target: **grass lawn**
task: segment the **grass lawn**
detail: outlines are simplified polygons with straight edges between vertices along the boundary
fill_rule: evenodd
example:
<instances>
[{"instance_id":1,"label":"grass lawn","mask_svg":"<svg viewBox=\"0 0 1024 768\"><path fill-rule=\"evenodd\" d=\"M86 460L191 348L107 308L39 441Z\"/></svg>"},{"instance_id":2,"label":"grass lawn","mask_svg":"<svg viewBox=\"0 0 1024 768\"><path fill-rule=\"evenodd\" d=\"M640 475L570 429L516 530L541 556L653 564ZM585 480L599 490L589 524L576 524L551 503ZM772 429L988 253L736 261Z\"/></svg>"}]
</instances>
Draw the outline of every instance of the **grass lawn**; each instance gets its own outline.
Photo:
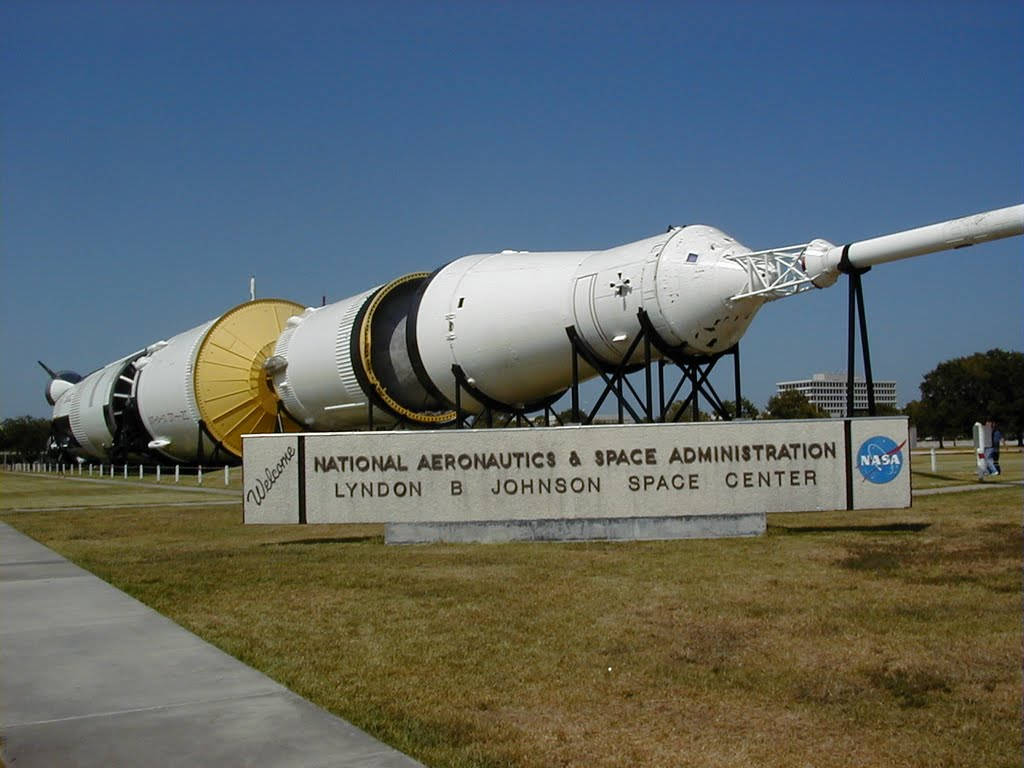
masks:
<instances>
[{"instance_id":1,"label":"grass lawn","mask_svg":"<svg viewBox=\"0 0 1024 768\"><path fill-rule=\"evenodd\" d=\"M106 507L188 502L192 503L230 500L230 496L206 493L202 491L184 490L195 486L158 485L105 478L101 481L91 480L87 477L67 476L39 474L0 473L0 510L31 509L46 509L64 507Z\"/></svg>"},{"instance_id":2,"label":"grass lawn","mask_svg":"<svg viewBox=\"0 0 1024 768\"><path fill-rule=\"evenodd\" d=\"M912 478L912 487L917 490L944 486L974 484L978 482L975 454L971 451L953 450L940 451L936 450L936 472L932 473L930 455L926 452L913 454L911 458ZM1007 481L1021 481L1024 477L1024 453L1014 447L1009 450L1003 449L1000 462L1002 474L995 478L987 478L984 482Z\"/></svg>"},{"instance_id":3,"label":"grass lawn","mask_svg":"<svg viewBox=\"0 0 1024 768\"><path fill-rule=\"evenodd\" d=\"M380 526L242 526L239 506L0 512L0 517L299 693L432 766L939 766L1020 766L1021 747L1021 490L1016 488L917 498L911 510L773 515L767 537L729 540L628 543L384 546ZM26 507L20 499L37 492L58 507L61 482L71 487L63 503L78 505L80 484L27 477L1 476L0 508Z\"/></svg>"}]
</instances>

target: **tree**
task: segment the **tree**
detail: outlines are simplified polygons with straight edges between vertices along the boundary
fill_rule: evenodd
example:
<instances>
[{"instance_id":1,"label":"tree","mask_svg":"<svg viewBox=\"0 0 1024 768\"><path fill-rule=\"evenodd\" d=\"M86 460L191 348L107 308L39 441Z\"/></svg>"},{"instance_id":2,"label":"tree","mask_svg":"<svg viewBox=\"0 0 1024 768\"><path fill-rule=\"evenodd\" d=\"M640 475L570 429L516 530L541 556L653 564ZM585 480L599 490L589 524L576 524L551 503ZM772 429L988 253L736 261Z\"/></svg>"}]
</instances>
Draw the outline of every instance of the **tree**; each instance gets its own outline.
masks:
<instances>
[{"instance_id":1,"label":"tree","mask_svg":"<svg viewBox=\"0 0 1024 768\"><path fill-rule=\"evenodd\" d=\"M46 419L27 416L4 419L0 424L0 451L14 453L20 460L31 461L37 459L45 450L50 431L50 421Z\"/></svg>"},{"instance_id":2,"label":"tree","mask_svg":"<svg viewBox=\"0 0 1024 768\"><path fill-rule=\"evenodd\" d=\"M760 415L760 410L752 402L745 398L741 398L741 414L740 418L747 419L757 419ZM729 416L735 418L735 400L726 400L724 403L725 409Z\"/></svg>"},{"instance_id":3,"label":"tree","mask_svg":"<svg viewBox=\"0 0 1024 768\"><path fill-rule=\"evenodd\" d=\"M697 416L694 420L693 411L693 401L688 405L684 411L680 412L683 406L683 401L675 400L666 408L665 421L667 422L690 423L695 421L699 422L708 421L710 417L698 408Z\"/></svg>"},{"instance_id":4,"label":"tree","mask_svg":"<svg viewBox=\"0 0 1024 768\"><path fill-rule=\"evenodd\" d=\"M874 416L894 416L903 415L903 411L896 406L885 403L877 403Z\"/></svg>"},{"instance_id":5,"label":"tree","mask_svg":"<svg viewBox=\"0 0 1024 768\"><path fill-rule=\"evenodd\" d=\"M973 423L991 418L1003 424L1004 433L1017 435L1019 444L1024 430L1024 353L995 349L945 361L924 376L920 387L922 398L908 413L920 433L938 438L955 437L971 434Z\"/></svg>"},{"instance_id":6,"label":"tree","mask_svg":"<svg viewBox=\"0 0 1024 768\"><path fill-rule=\"evenodd\" d=\"M771 397L767 403L766 417L772 419L795 419L818 418L829 418L829 413L815 405L811 404L803 393L797 390L787 390Z\"/></svg>"}]
</instances>

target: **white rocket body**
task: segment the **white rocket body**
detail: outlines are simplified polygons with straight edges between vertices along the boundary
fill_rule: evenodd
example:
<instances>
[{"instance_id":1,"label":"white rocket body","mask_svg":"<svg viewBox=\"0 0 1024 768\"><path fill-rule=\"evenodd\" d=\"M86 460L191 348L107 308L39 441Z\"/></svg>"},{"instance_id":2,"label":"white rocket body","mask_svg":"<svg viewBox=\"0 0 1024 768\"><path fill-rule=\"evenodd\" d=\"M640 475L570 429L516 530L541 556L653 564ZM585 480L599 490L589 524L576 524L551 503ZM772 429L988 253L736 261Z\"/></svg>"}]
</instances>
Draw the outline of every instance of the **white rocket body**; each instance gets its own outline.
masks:
<instances>
[{"instance_id":1,"label":"white rocket body","mask_svg":"<svg viewBox=\"0 0 1024 768\"><path fill-rule=\"evenodd\" d=\"M618 364L640 330L638 310L644 308L657 332L670 346L684 346L692 354L711 354L725 350L739 340L762 301L731 301L745 282L745 273L725 256L749 252L747 248L713 227L691 226L604 251L545 253L506 252L465 257L445 266L427 285L416 312L416 343L428 379L450 402L455 400L453 365L458 365L479 391L502 403L520 407L543 399L571 385L571 358L566 328L573 325L584 342L606 363ZM631 362L642 362L642 350L637 350Z\"/></svg>"},{"instance_id":2,"label":"white rocket body","mask_svg":"<svg viewBox=\"0 0 1024 768\"><path fill-rule=\"evenodd\" d=\"M124 402L129 398L134 388L135 374L132 362L145 352L140 351L105 366L89 374L79 382L65 389L56 400L52 416L54 423L61 423L77 445L71 452L84 457L103 460L123 417Z\"/></svg>"},{"instance_id":3,"label":"white rocket body","mask_svg":"<svg viewBox=\"0 0 1024 768\"><path fill-rule=\"evenodd\" d=\"M573 352L565 329L572 327L597 358L610 365L621 363L641 329L638 313L642 308L662 343L690 356L711 356L737 344L763 303L835 283L840 274L899 259L1024 233L1024 204L840 246L824 241L754 252L715 227L692 225L607 250L533 253L514 251L464 256L431 273L414 273L323 307L307 309L280 300L260 300L238 306L222 317L99 370L77 384L51 382L55 421L66 418L79 454L103 458L120 424L114 417L118 400L131 397L143 431L152 438L144 448L178 461L192 461L215 445L203 432L204 423L218 420L217 438L239 455L241 430L262 431L282 427L282 413L306 430L345 430L366 427L372 415L374 423L405 422L435 427L453 421L457 386L455 366L478 397L462 392L461 407L479 414L488 403L527 409L556 398L571 384ZM227 391L223 372L234 371L238 392ZM205 379L195 372L201 348L207 357ZM642 363L644 350L636 348L629 363ZM581 379L596 374L590 367L580 366ZM206 340L216 330L215 344Z\"/></svg>"},{"instance_id":4,"label":"white rocket body","mask_svg":"<svg viewBox=\"0 0 1024 768\"><path fill-rule=\"evenodd\" d=\"M289 316L302 309L300 305L275 299L260 299L241 304L213 320L156 343L93 372L77 383L62 387L54 405L52 436L63 452L98 461L155 459L190 463L220 453L220 460L231 461L240 456L242 431L258 431L274 424L276 400L265 383L264 361Z\"/></svg>"},{"instance_id":5,"label":"white rocket body","mask_svg":"<svg viewBox=\"0 0 1024 768\"><path fill-rule=\"evenodd\" d=\"M199 454L209 455L216 446L198 427L201 418L194 391L193 372L198 347L216 320L212 320L170 338L151 354L135 363L139 370L136 394L139 416L150 437L147 447L174 461L193 461Z\"/></svg>"},{"instance_id":6,"label":"white rocket body","mask_svg":"<svg viewBox=\"0 0 1024 768\"><path fill-rule=\"evenodd\" d=\"M671 346L681 346L693 354L712 354L729 348L742 336L763 299L731 300L747 280L743 268L726 257L746 254L750 250L716 228L698 225L671 229L664 234L603 251L533 253L516 251L471 255L452 261L432 275L402 278L416 290L388 291L391 284L305 313L291 321L275 348L273 386L290 415L309 429L342 429L362 426L367 421L367 389L393 401L390 414L424 424L450 420L457 386L452 366L459 366L472 386L488 399L512 407L529 406L564 391L571 384L572 360L566 329L573 325L585 343L606 363L619 363L639 330L638 310L643 307L660 336ZM393 321L367 330L366 315L383 291L384 297L374 312L389 311ZM479 412L485 405L466 395L461 400L465 410ZM632 363L642 361L642 351L636 351Z\"/></svg>"},{"instance_id":7,"label":"white rocket body","mask_svg":"<svg viewBox=\"0 0 1024 768\"><path fill-rule=\"evenodd\" d=\"M307 429L348 430L363 426L367 419L367 397L355 375L351 347L353 326L357 315L375 289L319 308L308 308L300 315L290 318L275 347L273 361L288 362L286 367L270 368L276 394L289 414Z\"/></svg>"},{"instance_id":8,"label":"white rocket body","mask_svg":"<svg viewBox=\"0 0 1024 768\"><path fill-rule=\"evenodd\" d=\"M197 429L200 417L192 388L191 374L196 348L214 321L210 321L106 366L90 374L59 398L54 409L54 419L67 415L71 433L78 445L69 451L81 457L103 461L112 458L111 450L118 432L128 427L127 419L139 418L150 434L146 445L137 446L132 458L143 456L148 448L173 461L187 461L196 457L200 440L206 453L212 451L215 445ZM126 411L129 401L134 401L138 406Z\"/></svg>"}]
</instances>

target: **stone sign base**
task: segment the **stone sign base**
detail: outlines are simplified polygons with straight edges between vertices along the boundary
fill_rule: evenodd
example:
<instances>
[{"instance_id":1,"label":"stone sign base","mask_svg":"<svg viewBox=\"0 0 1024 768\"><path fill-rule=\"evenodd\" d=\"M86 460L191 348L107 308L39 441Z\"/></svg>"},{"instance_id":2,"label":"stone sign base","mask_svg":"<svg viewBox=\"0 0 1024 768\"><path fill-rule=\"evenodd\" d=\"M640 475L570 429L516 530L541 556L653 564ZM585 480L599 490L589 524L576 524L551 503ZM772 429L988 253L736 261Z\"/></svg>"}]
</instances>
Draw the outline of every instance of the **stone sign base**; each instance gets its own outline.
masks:
<instances>
[{"instance_id":1,"label":"stone sign base","mask_svg":"<svg viewBox=\"0 0 1024 768\"><path fill-rule=\"evenodd\" d=\"M668 517L592 518L448 522L399 522L386 524L385 540L387 544L405 544L441 542L579 541L606 540L628 541L760 536L766 532L766 516L764 512L744 513L711 514Z\"/></svg>"}]
</instances>

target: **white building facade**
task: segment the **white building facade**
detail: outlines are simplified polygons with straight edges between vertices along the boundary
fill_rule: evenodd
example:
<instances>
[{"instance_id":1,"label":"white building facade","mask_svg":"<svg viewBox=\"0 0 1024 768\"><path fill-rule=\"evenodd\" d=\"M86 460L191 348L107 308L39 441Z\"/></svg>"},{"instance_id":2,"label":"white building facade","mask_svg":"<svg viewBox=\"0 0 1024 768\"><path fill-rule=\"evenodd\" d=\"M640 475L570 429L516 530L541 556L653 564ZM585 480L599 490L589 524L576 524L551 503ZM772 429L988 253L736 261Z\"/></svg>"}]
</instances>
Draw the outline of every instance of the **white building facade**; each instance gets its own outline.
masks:
<instances>
[{"instance_id":1,"label":"white building facade","mask_svg":"<svg viewBox=\"0 0 1024 768\"><path fill-rule=\"evenodd\" d=\"M794 390L801 392L809 402L827 412L833 417L842 417L846 415L847 392L847 375L838 373L815 373L808 379L776 383L778 393ZM890 406L896 409L896 383L892 381L881 381L876 379L873 383L876 406ZM854 410L866 412L868 407L867 386L864 377L855 377L854 386Z\"/></svg>"}]
</instances>

